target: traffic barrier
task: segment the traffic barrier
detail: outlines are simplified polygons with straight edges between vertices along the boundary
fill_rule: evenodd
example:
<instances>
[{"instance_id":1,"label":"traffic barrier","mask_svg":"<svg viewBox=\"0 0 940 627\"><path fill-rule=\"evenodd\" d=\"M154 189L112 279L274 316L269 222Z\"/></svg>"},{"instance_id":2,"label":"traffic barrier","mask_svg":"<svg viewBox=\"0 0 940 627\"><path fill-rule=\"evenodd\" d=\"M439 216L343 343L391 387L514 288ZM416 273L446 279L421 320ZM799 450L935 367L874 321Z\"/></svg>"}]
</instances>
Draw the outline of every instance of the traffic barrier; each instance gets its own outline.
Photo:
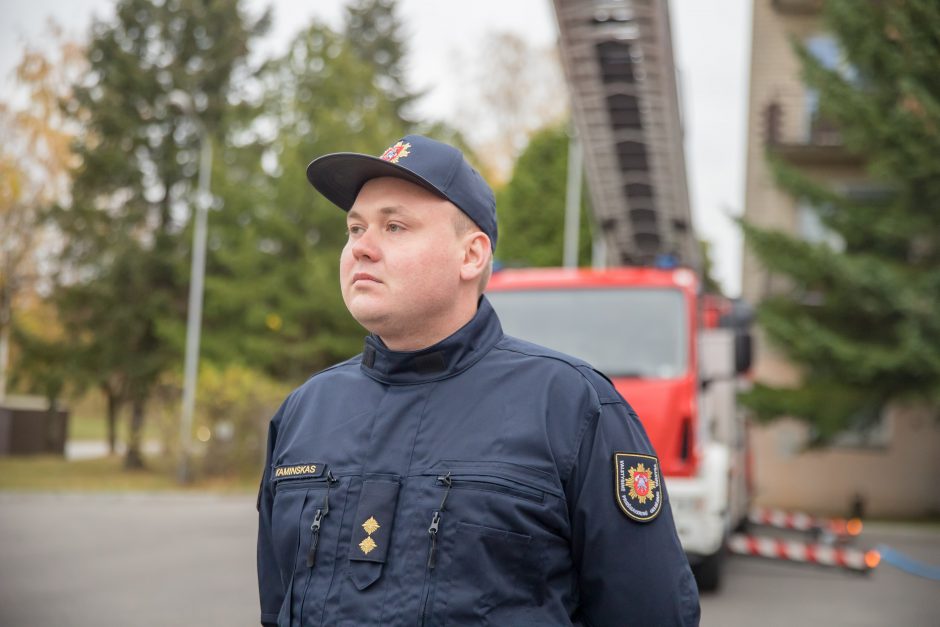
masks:
<instances>
[{"instance_id":1,"label":"traffic barrier","mask_svg":"<svg viewBox=\"0 0 940 627\"><path fill-rule=\"evenodd\" d=\"M842 518L821 518L798 512L789 512L779 509L755 507L750 510L748 519L750 523L758 525L769 526L782 529L821 533L831 533L838 537L856 537L862 532L863 525L861 520L857 518L846 519Z\"/></svg>"},{"instance_id":2,"label":"traffic barrier","mask_svg":"<svg viewBox=\"0 0 940 627\"><path fill-rule=\"evenodd\" d=\"M774 538L753 536L745 534L736 534L731 536L728 542L728 548L731 553L765 558L770 559L813 564L830 567L847 569L855 572L868 573L880 563L880 554L876 550L863 551L858 549L834 547L829 545L803 542Z\"/></svg>"}]
</instances>

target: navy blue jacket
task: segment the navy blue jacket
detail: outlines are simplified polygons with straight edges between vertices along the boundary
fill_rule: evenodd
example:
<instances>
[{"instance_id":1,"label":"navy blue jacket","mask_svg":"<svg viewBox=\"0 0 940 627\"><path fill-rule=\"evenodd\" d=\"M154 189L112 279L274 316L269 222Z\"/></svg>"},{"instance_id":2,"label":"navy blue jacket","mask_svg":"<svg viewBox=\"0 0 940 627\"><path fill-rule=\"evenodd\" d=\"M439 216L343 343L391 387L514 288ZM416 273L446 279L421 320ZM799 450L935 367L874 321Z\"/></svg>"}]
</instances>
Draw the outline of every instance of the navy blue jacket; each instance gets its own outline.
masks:
<instances>
[{"instance_id":1,"label":"navy blue jacket","mask_svg":"<svg viewBox=\"0 0 940 627\"><path fill-rule=\"evenodd\" d=\"M504 335L493 308L484 297L474 318L454 335L420 352L392 352L371 335L361 355L317 374L290 395L270 423L266 464L259 494L258 569L262 623L285 626L444 625L546 626L559 625L698 625L698 591L678 540L655 454L636 415L607 379L579 360Z\"/></svg>"}]
</instances>

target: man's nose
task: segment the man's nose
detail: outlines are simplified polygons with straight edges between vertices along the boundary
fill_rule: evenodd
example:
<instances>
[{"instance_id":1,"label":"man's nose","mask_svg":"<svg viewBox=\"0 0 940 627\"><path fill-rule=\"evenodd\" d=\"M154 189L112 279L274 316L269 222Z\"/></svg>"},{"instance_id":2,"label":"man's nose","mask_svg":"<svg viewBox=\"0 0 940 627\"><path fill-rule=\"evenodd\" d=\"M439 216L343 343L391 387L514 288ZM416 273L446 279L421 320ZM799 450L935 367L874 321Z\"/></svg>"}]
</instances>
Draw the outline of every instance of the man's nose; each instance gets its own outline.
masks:
<instances>
[{"instance_id":1,"label":"man's nose","mask_svg":"<svg viewBox=\"0 0 940 627\"><path fill-rule=\"evenodd\" d=\"M379 260L380 255L380 251L374 234L375 232L375 227L369 227L361 235L352 242L351 251L356 260L364 258L373 261Z\"/></svg>"}]
</instances>

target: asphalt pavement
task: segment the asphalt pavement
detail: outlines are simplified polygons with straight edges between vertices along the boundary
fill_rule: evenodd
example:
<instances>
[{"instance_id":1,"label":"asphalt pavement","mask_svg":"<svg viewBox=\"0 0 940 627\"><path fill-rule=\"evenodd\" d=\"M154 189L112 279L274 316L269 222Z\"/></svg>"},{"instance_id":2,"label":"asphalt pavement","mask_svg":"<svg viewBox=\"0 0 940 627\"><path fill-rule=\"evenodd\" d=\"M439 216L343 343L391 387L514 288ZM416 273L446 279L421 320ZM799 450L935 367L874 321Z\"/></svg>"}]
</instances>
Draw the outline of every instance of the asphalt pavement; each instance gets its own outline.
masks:
<instances>
[{"instance_id":1,"label":"asphalt pavement","mask_svg":"<svg viewBox=\"0 0 940 627\"><path fill-rule=\"evenodd\" d=\"M28 494L0 492L0 624L4 627L78 627L194 625L235 627L258 624L258 605L255 585L254 552L256 517L253 498L190 494ZM729 561L725 585L719 594L702 596L703 627L842 626L940 626L940 582L920 578L884 565L868 576L735 556ZM882 543L928 564L940 565L940 527L869 525L858 545L867 547ZM637 593L642 593L642 582L636 582Z\"/></svg>"},{"instance_id":2,"label":"asphalt pavement","mask_svg":"<svg viewBox=\"0 0 940 627\"><path fill-rule=\"evenodd\" d=\"M702 627L818 627L937 627L940 623L940 582L912 575L884 563L865 575L843 570L736 555L728 562L726 583L717 594L702 595ZM885 524L869 523L854 546L865 550L884 544L925 564L940 565L940 526Z\"/></svg>"}]
</instances>

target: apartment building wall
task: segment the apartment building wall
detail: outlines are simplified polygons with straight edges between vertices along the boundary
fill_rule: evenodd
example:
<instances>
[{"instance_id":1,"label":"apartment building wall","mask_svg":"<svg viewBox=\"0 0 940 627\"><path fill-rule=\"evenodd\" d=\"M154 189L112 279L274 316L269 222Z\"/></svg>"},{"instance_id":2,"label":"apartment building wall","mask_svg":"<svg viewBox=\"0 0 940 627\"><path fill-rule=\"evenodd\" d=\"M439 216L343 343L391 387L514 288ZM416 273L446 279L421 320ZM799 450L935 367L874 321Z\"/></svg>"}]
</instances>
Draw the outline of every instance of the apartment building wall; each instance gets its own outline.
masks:
<instances>
[{"instance_id":1,"label":"apartment building wall","mask_svg":"<svg viewBox=\"0 0 940 627\"><path fill-rule=\"evenodd\" d=\"M871 516L902 517L940 514L940 492L934 484L940 475L940 425L923 408L896 406L886 411L879 429L863 438L848 433L838 445L807 451L808 430L805 424L788 418L752 430L757 503L822 513L846 513L856 495L862 498ZM812 0L754 0L749 99L745 215L751 223L813 238L820 234L807 227L807 211L776 185L766 159L768 147L819 180L843 189L866 185L864 162L842 151L835 136L812 128L812 96L801 83L799 61L793 50L792 38L805 42L825 36L823 24ZM801 372L757 331L755 339L755 379L773 385L794 385ZM752 304L785 287L786 278L770 276L745 245L742 273L742 296Z\"/></svg>"}]
</instances>

